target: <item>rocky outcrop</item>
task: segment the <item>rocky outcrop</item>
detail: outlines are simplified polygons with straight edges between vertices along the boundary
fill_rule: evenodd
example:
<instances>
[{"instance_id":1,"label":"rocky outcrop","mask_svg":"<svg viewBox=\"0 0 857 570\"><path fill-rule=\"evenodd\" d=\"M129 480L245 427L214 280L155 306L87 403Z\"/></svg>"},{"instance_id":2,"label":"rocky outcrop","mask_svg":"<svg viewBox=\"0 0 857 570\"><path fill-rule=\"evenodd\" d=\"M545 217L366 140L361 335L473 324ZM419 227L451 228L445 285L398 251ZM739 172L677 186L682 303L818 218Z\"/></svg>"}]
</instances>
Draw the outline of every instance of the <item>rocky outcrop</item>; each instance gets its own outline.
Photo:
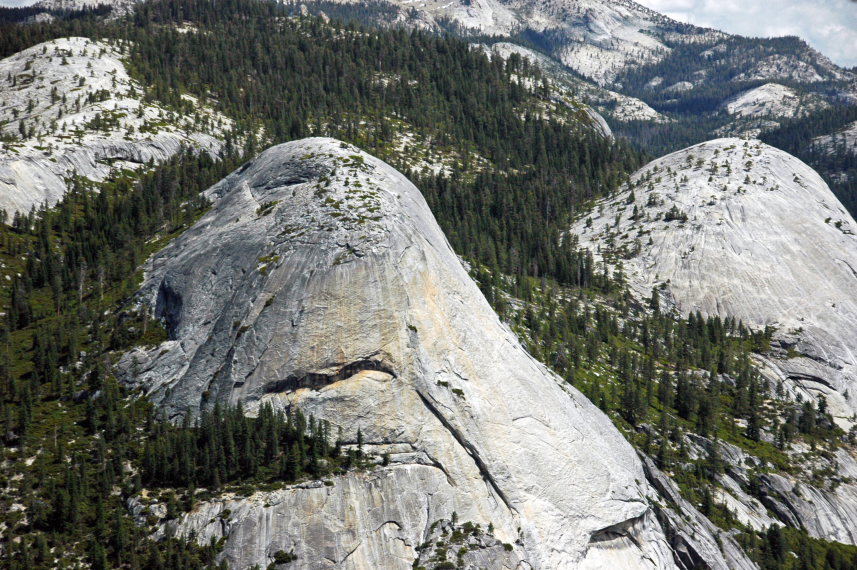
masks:
<instances>
[{"instance_id":1,"label":"rocky outcrop","mask_svg":"<svg viewBox=\"0 0 857 570\"><path fill-rule=\"evenodd\" d=\"M747 453L739 447L723 441L716 441L694 434L685 435L690 457L695 460L706 459L716 454L725 467L724 472L715 475L720 487L715 490L715 500L730 510L739 522L758 531L764 531L772 525L781 525L780 519L769 514L767 508L760 500L749 493L753 474L751 470L761 469L764 463L758 458Z\"/></svg>"},{"instance_id":2,"label":"rocky outcrop","mask_svg":"<svg viewBox=\"0 0 857 570\"><path fill-rule=\"evenodd\" d=\"M484 529L472 523L456 524L450 521L438 521L432 525L430 534L419 550L419 557L413 566L432 570L450 567L447 561L455 563L455 567L465 570L497 570L512 569L524 567L510 544L501 542L492 535L492 529Z\"/></svg>"},{"instance_id":3,"label":"rocky outcrop","mask_svg":"<svg viewBox=\"0 0 857 570\"><path fill-rule=\"evenodd\" d=\"M122 47L73 36L42 43L0 61L0 129L6 138L0 158L0 208L11 214L15 211L27 212L33 207L55 204L67 192L69 178L76 176L99 182L122 170L135 170L165 161L185 148L217 155L223 145L222 136L232 122L200 104L195 119L186 118L152 104L143 102L144 88L130 78L121 59Z\"/></svg>"},{"instance_id":4,"label":"rocky outcrop","mask_svg":"<svg viewBox=\"0 0 857 570\"><path fill-rule=\"evenodd\" d=\"M751 81L785 79L802 83L811 83L849 79L849 74L839 69L827 58L816 53L814 65L802 60L790 54L774 54L762 59L751 69L736 75L732 81Z\"/></svg>"},{"instance_id":5,"label":"rocky outcrop","mask_svg":"<svg viewBox=\"0 0 857 570\"><path fill-rule=\"evenodd\" d=\"M575 99L582 98L588 101L599 113L620 122L633 121L649 121L655 123L669 123L670 119L654 110L642 100L612 91L584 80L554 59L533 50L508 42L500 42L487 46L481 46L486 52L506 58L514 53L522 56L537 64L553 80L555 89L564 93L570 93ZM605 134L612 134L605 122ZM595 120L602 124L603 118L599 117Z\"/></svg>"},{"instance_id":6,"label":"rocky outcrop","mask_svg":"<svg viewBox=\"0 0 857 570\"><path fill-rule=\"evenodd\" d=\"M662 500L656 508L658 517L667 532L679 566L684 569L707 568L714 570L753 570L757 568L755 564L749 560L731 535L716 527L690 503L682 497L680 491L672 480L657 468L649 456L641 455L647 479L658 492Z\"/></svg>"},{"instance_id":7,"label":"rocky outcrop","mask_svg":"<svg viewBox=\"0 0 857 570\"><path fill-rule=\"evenodd\" d=\"M524 351L514 334L499 321L448 245L417 189L393 168L351 146L329 139L308 139L271 148L207 191L215 206L195 226L148 262L140 300L166 322L172 339L152 351L137 350L124 356L125 381L140 385L154 402L174 417L222 402L242 402L250 412L264 401L280 408L295 406L342 429L344 440L353 442L361 429L367 454L389 454L389 464L322 483L206 503L180 520L179 532L196 531L201 540L225 536L224 557L238 568L269 563L272 552L295 550L304 568L409 568L434 521L458 519L493 528L493 537L512 546L521 568L601 568L620 560L623 568L672 568L674 558L651 507L652 491L634 451L603 414Z\"/></svg>"},{"instance_id":8,"label":"rocky outcrop","mask_svg":"<svg viewBox=\"0 0 857 570\"><path fill-rule=\"evenodd\" d=\"M776 327L774 344L782 347L776 366L783 378L804 387L810 393L826 395L835 418L847 430L857 407L857 341L852 324L857 320L857 225L815 171L794 157L756 141L721 139L694 146L654 161L633 175L630 187L598 205L590 220L582 219L572 227L584 246L620 257L632 286L640 297L648 297L654 287L661 287L682 314L694 311L738 319L755 328Z\"/></svg>"},{"instance_id":9,"label":"rocky outcrop","mask_svg":"<svg viewBox=\"0 0 857 570\"><path fill-rule=\"evenodd\" d=\"M739 118L779 117L790 118L805 115L809 113L826 107L826 103L818 95L802 96L797 90L775 83L769 83L738 94L730 98L723 103L723 107L728 114Z\"/></svg>"},{"instance_id":10,"label":"rocky outcrop","mask_svg":"<svg viewBox=\"0 0 857 570\"><path fill-rule=\"evenodd\" d=\"M836 480L820 486L806 483L789 476L773 473L759 475L763 503L783 521L797 527L802 527L812 536L849 544L857 544L857 481L854 477L857 462L849 450L840 449L832 459L828 461L830 470L837 474Z\"/></svg>"},{"instance_id":11,"label":"rocky outcrop","mask_svg":"<svg viewBox=\"0 0 857 570\"><path fill-rule=\"evenodd\" d=\"M815 150L826 154L834 154L838 151L846 154L857 155L857 122L853 122L843 128L832 134L817 137L813 139L812 145Z\"/></svg>"},{"instance_id":12,"label":"rocky outcrop","mask_svg":"<svg viewBox=\"0 0 857 570\"><path fill-rule=\"evenodd\" d=\"M630 187L598 205L589 219L581 219L573 228L582 243L613 263L621 263L638 298L648 297L654 288L683 315L692 312L738 319L755 328L775 327L771 353L755 357L760 371L771 387L780 386L786 396L796 401L824 397L835 420L846 430L853 426L857 404L857 343L852 331L857 316L857 225L814 171L792 156L755 141L724 139L701 144L652 162L633 176ZM794 456L799 475L761 474L763 497L750 497L748 466L759 465L759 460L730 445L721 443L720 453L731 467L720 479L722 490L717 499L731 508L743 523L761 529L775 520L806 529L812 536L854 544L857 487L849 474L855 471L853 458L846 448L816 466L814 458ZM826 483L811 483L814 470L830 473ZM697 437L692 443L704 451L711 443Z\"/></svg>"},{"instance_id":13,"label":"rocky outcrop","mask_svg":"<svg viewBox=\"0 0 857 570\"><path fill-rule=\"evenodd\" d=\"M449 20L468 30L476 30L485 35L510 36L523 32L545 48L546 52L562 64L601 85L609 84L623 69L657 61L670 51L668 43L676 41L698 41L703 38L713 43L727 36L719 32L684 25L682 34L673 33L679 23L629 0L564 0L556 2L534 2L530 0L501 1L497 0L429 0L416 5L408 0L396 0L392 3L409 10L417 10L434 21Z\"/></svg>"},{"instance_id":14,"label":"rocky outcrop","mask_svg":"<svg viewBox=\"0 0 857 570\"><path fill-rule=\"evenodd\" d=\"M794 468L794 474L776 473L766 469L763 461L733 445L720 441L717 445L717 453L726 470L717 477L720 488L717 493L717 501L729 508L740 522L757 530L764 530L773 524L782 524L805 529L811 536L851 544L857 544L857 460L852 449L840 448L833 453L813 454L806 444L798 444L789 450ZM687 435L693 459L708 456L714 441L696 435ZM813 479L813 474L827 471L827 477ZM756 486L755 497L749 491Z\"/></svg>"}]
</instances>

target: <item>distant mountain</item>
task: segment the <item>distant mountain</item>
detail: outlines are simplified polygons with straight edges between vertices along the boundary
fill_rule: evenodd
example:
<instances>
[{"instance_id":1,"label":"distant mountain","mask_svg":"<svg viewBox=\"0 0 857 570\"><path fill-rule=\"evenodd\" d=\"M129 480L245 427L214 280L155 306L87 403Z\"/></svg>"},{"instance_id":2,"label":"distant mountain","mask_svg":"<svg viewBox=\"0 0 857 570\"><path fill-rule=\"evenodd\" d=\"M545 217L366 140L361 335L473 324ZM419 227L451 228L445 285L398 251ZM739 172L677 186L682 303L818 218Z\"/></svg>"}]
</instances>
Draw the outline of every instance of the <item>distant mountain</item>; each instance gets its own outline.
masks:
<instances>
[{"instance_id":1,"label":"distant mountain","mask_svg":"<svg viewBox=\"0 0 857 570\"><path fill-rule=\"evenodd\" d=\"M217 155L223 146L223 137L232 127L232 121L187 96L188 107L194 109L195 116L181 114L144 99L145 88L130 77L123 62L125 55L114 45L79 37L70 37L44 42L0 61L0 131L3 135L0 163L0 207L11 217L16 211L28 214L32 207L53 206L68 190L68 180L77 176L97 183L122 172L132 171L164 161L185 149Z\"/></svg>"},{"instance_id":2,"label":"distant mountain","mask_svg":"<svg viewBox=\"0 0 857 570\"><path fill-rule=\"evenodd\" d=\"M514 1L484 0L412 2L392 2L397 11L396 25L427 27L475 39L481 43L498 44L498 53L520 52L537 61L560 83L575 83L577 90L607 118L614 133L628 137L655 156L716 137L731 136L758 137L789 125L791 119L805 118L811 122L818 113L852 107L857 103L857 74L839 66L798 38L746 38L680 23L631 1L608 2L599 0ZM852 213L857 212L857 177L842 178L854 158L838 152L835 158L816 159L807 148L784 148L817 166ZM382 4L356 3L364 8L359 17L382 26L389 17L372 17L372 11ZM309 5L337 14L336 4L322 2ZM814 136L832 135L832 130Z\"/></svg>"}]
</instances>

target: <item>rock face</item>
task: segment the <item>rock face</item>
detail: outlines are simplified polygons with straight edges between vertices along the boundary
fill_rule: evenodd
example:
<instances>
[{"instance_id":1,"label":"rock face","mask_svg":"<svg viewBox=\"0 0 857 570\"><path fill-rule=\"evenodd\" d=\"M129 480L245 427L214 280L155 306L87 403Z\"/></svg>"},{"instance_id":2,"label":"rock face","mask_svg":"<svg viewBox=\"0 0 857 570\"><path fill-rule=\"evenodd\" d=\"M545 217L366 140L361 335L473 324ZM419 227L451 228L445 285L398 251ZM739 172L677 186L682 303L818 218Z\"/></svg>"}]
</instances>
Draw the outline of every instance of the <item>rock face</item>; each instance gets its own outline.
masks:
<instances>
[{"instance_id":1,"label":"rock face","mask_svg":"<svg viewBox=\"0 0 857 570\"><path fill-rule=\"evenodd\" d=\"M787 394L805 399L825 396L835 420L847 431L854 423L857 406L857 342L854 332L857 312L857 225L814 171L794 157L756 141L721 139L697 145L650 163L634 175L628 188L597 206L590 219L577 222L573 228L582 245L622 263L633 289L640 298L648 297L657 286L663 298L684 314L692 312L736 318L755 328L774 326L773 354L758 359L761 372L773 386L782 381ZM814 536L855 544L857 489L851 478L856 466L849 452L844 450L823 465L805 465L807 475L815 468L830 470L843 482L822 487L796 483L797 479L774 474L763 476L766 509L785 523L803 527ZM746 465L759 461L732 449L732 470L720 480L725 490L720 499L733 507L746 524L762 528L771 522L757 503L741 490L747 486ZM807 460L795 457L795 464L803 466Z\"/></svg>"},{"instance_id":2,"label":"rock face","mask_svg":"<svg viewBox=\"0 0 857 570\"><path fill-rule=\"evenodd\" d=\"M619 252L634 289L642 296L648 296L654 287L662 285L682 314L693 311L737 318L754 327L776 326L775 340L794 357L776 362L783 374L814 392L827 395L833 412L845 426L857 407L857 340L853 333L857 315L857 225L818 175L798 159L759 142L736 139L721 139L697 145L650 163L631 178L635 200L630 204L628 188L598 206L590 225L582 219L573 228L584 246Z\"/></svg>"},{"instance_id":3,"label":"rock face","mask_svg":"<svg viewBox=\"0 0 857 570\"><path fill-rule=\"evenodd\" d=\"M826 105L822 102L818 96L802 97L800 93L793 89L776 83L769 83L759 87L743 92L727 100L723 105L728 114L738 117L754 118L765 117L779 117L790 118L801 116Z\"/></svg>"},{"instance_id":4,"label":"rock face","mask_svg":"<svg viewBox=\"0 0 857 570\"><path fill-rule=\"evenodd\" d=\"M758 568L746 556L743 551L733 538L714 525L691 504L681 496L680 491L672 480L659 470L652 460L646 456L641 455L647 479L657 490L663 501L657 508L659 518L668 530L671 542L679 567L687 569L698 568L748 570Z\"/></svg>"},{"instance_id":5,"label":"rock face","mask_svg":"<svg viewBox=\"0 0 857 570\"><path fill-rule=\"evenodd\" d=\"M803 83L813 83L834 80L848 79L848 74L839 69L826 57L817 55L817 65L812 65L805 61L798 60L791 56L783 54L774 54L759 61L753 68L734 77L733 81L753 81L779 79L787 79Z\"/></svg>"},{"instance_id":6,"label":"rock face","mask_svg":"<svg viewBox=\"0 0 857 570\"><path fill-rule=\"evenodd\" d=\"M670 119L654 110L642 100L615 92L586 81L574 74L554 59L533 50L508 42L499 42L483 48L493 55L499 55L505 59L515 53L527 58L541 67L553 81L555 86L562 91L571 92L586 99L598 112L618 121L649 121L655 123L669 123Z\"/></svg>"},{"instance_id":7,"label":"rock face","mask_svg":"<svg viewBox=\"0 0 857 570\"><path fill-rule=\"evenodd\" d=\"M726 36L722 33L685 26L630 0L554 0L545 2L529 0L428 0L415 5L409 0L396 0L392 2L408 10L417 9L433 20L448 19L469 30L476 30L487 35L510 36L520 32L526 32L536 38L556 60L601 85L609 84L623 68L660 60L670 49L664 39L669 34L671 40L696 41L703 37L713 43ZM685 33L674 33L676 27L682 27Z\"/></svg>"},{"instance_id":8,"label":"rock face","mask_svg":"<svg viewBox=\"0 0 857 570\"><path fill-rule=\"evenodd\" d=\"M857 155L857 122L853 122L833 134L817 137L813 139L813 147L819 151L828 154L833 154L836 150L841 149L853 155Z\"/></svg>"},{"instance_id":9,"label":"rock face","mask_svg":"<svg viewBox=\"0 0 857 570\"><path fill-rule=\"evenodd\" d=\"M716 493L716 501L727 507L741 523L758 531L763 531L772 525L782 524L777 519L769 515L766 506L747 492L751 485L751 469L758 469L764 464L760 459L747 453L740 448L727 442L718 441L714 450L715 442L707 438L694 434L686 434L685 439L691 458L696 459L708 457L715 451L727 467L723 473L717 475L717 480L721 487Z\"/></svg>"},{"instance_id":10,"label":"rock face","mask_svg":"<svg viewBox=\"0 0 857 570\"><path fill-rule=\"evenodd\" d=\"M153 351L128 353L122 362L129 382L138 382L153 400L175 417L216 403L241 402L251 411L265 401L279 407L294 405L343 429L343 439L353 442L360 428L369 453L389 453L389 465L335 479L334 486L306 485L245 498L211 501L183 518L179 532L196 531L201 538L226 536L224 557L239 568L270 563L273 551L294 549L303 568L410 568L434 521L454 518L493 527L496 539L514 545L516 568L600 568L619 560L624 568L672 568L673 556L649 505L652 494L634 451L602 413L576 391L566 386L522 349L513 333L499 321L449 246L418 190L390 166L350 146L331 139L307 139L271 148L207 191L215 206L197 224L148 263L140 299L167 323L171 339ZM226 509L232 511L226 524L216 517Z\"/></svg>"},{"instance_id":11,"label":"rock face","mask_svg":"<svg viewBox=\"0 0 857 570\"><path fill-rule=\"evenodd\" d=\"M66 191L68 178L78 175L93 181L104 181L111 173L124 169L132 170L168 159L185 148L217 154L222 146L221 134L231 127L231 122L200 104L198 122L182 118L154 105L142 102L144 89L130 78L121 60L122 54L116 46L83 38L72 37L45 42L0 61L0 130L13 141L3 143L3 152L0 156L0 210L29 212L30 207L56 203Z\"/></svg>"},{"instance_id":12,"label":"rock face","mask_svg":"<svg viewBox=\"0 0 857 570\"><path fill-rule=\"evenodd\" d=\"M718 442L718 451L726 467L724 474L717 475L722 488L718 492L717 500L729 508L742 523L757 530L763 531L773 524L787 524L796 528L804 528L810 535L828 540L857 545L857 486L853 483L857 478L857 460L853 450L841 448L832 453L814 456L806 444L799 444L790 449L791 462L798 472L798 476L768 472L758 475L758 498L750 495L746 490L751 488L750 468L756 469L765 462L726 442ZM687 435L691 456L700 456L696 450L707 453L713 442L697 435ZM825 471L837 474L821 484L811 484L812 474Z\"/></svg>"}]
</instances>

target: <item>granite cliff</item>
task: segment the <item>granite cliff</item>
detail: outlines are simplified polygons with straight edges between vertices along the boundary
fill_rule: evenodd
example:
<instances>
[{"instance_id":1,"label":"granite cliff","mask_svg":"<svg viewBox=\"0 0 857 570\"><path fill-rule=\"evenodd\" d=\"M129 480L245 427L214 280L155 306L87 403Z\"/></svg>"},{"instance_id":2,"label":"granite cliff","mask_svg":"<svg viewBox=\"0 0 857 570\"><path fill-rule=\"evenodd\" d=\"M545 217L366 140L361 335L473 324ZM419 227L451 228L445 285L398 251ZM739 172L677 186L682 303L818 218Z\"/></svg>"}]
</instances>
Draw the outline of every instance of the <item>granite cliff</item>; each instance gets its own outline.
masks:
<instances>
[{"instance_id":1,"label":"granite cliff","mask_svg":"<svg viewBox=\"0 0 857 570\"><path fill-rule=\"evenodd\" d=\"M857 245L856 224L817 173L793 156L754 140L720 139L697 145L654 161L637 172L622 191L596 205L591 215L580 218L572 229L582 243L610 264L621 264L638 299L648 299L653 290L682 316L692 313L736 319L755 329L773 328L771 350L756 356L758 366L770 389L770 400L823 401L837 423L846 432L854 426L857 409L857 344L853 333L857 310ZM847 446L824 458L804 454L810 449L800 445L787 448L801 474L765 474L762 478L763 509L741 489L748 489L747 467L760 461L734 449L731 472L723 479L725 501L741 513L746 523L762 528L775 519L806 529L814 536L847 543L857 543L857 488L851 479L854 468L854 450ZM809 474L824 467L840 482L806 484Z\"/></svg>"},{"instance_id":2,"label":"granite cliff","mask_svg":"<svg viewBox=\"0 0 857 570\"><path fill-rule=\"evenodd\" d=\"M67 191L69 179L76 175L98 183L122 171L132 171L166 160L185 149L218 155L223 146L223 134L232 127L232 122L193 99L198 108L197 117L184 116L144 100L145 89L127 74L121 45L79 37L68 37L41 43L0 61L0 131L4 136L0 158L0 208L11 214L16 211L27 212L46 203L52 207Z\"/></svg>"},{"instance_id":3,"label":"granite cliff","mask_svg":"<svg viewBox=\"0 0 857 570\"><path fill-rule=\"evenodd\" d=\"M200 541L225 538L224 558L237 568L269 563L274 552L294 550L303 568L409 568L418 555L416 548L431 536L435 521L457 519L493 528L493 539L508 544L495 568L673 568L673 549L652 509L656 495L634 450L599 410L525 352L512 332L495 315L447 243L418 190L393 168L349 145L330 139L307 139L273 147L207 191L215 207L190 230L149 261L139 300L167 324L171 339L155 349L134 351L123 358L126 381L140 385L151 399L175 418L219 403L242 403L250 413L265 401L279 407L295 406L342 429L344 441L355 443L360 429L367 452L389 460L370 472L345 475L329 484L309 483L243 497L225 496L199 506L170 527L180 533L195 532ZM698 527L680 544L720 568L753 568L730 538L724 540L726 555L713 548L711 530Z\"/></svg>"}]
</instances>

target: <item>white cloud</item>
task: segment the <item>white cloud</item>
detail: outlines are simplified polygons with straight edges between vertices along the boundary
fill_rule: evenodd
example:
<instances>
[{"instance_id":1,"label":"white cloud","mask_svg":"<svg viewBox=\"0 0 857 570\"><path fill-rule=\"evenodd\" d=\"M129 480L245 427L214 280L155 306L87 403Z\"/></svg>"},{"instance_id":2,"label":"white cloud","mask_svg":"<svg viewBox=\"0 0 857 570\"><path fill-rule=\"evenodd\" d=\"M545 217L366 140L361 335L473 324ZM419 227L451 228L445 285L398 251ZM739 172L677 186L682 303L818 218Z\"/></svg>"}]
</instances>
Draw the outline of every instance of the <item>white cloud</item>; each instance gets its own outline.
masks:
<instances>
[{"instance_id":1,"label":"white cloud","mask_svg":"<svg viewBox=\"0 0 857 570\"><path fill-rule=\"evenodd\" d=\"M857 65L857 2L852 0L636 0L642 4L678 20L742 35L767 37L789 35L800 36L817 49L841 65L852 66Z\"/></svg>"}]
</instances>

